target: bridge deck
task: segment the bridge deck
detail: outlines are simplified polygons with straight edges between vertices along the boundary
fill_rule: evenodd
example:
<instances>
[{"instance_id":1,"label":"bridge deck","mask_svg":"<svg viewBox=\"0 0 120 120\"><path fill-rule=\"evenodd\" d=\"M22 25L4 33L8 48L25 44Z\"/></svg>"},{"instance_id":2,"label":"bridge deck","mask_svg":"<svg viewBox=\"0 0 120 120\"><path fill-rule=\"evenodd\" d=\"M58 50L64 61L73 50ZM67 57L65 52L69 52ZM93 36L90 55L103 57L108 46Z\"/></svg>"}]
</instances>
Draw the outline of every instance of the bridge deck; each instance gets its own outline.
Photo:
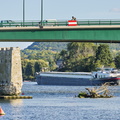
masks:
<instances>
[{"instance_id":1,"label":"bridge deck","mask_svg":"<svg viewBox=\"0 0 120 120\"><path fill-rule=\"evenodd\" d=\"M95 29L93 28L97 29L96 28L100 29L104 28L108 29L107 28L111 29L109 28L120 28L120 25L91 25L89 26L43 26L43 28L38 27L40 26L36 27L0 27L0 30L32 30L33 29L37 30L41 30L44 29L42 30L47 29Z\"/></svg>"},{"instance_id":2,"label":"bridge deck","mask_svg":"<svg viewBox=\"0 0 120 120\"><path fill-rule=\"evenodd\" d=\"M4 42L11 41L19 41L24 42L22 41L28 42L32 42L30 41L37 42L76 42L74 41L83 42L116 42L120 42L120 25L82 25L80 26L42 26L44 27L37 26L29 27L31 26L23 27L0 27L0 41L6 41Z\"/></svg>"}]
</instances>

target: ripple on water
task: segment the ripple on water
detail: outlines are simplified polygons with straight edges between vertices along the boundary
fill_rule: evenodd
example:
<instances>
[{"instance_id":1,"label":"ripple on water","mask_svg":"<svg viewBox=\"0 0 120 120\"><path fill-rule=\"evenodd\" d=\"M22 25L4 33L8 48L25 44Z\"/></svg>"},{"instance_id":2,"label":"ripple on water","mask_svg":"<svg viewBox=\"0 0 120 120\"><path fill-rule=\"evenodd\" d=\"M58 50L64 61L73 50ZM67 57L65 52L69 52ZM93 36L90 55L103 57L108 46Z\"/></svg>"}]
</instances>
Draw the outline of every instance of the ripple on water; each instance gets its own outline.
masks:
<instances>
[{"instance_id":1,"label":"ripple on water","mask_svg":"<svg viewBox=\"0 0 120 120\"><path fill-rule=\"evenodd\" d=\"M34 99L29 99L9 100L0 100L0 105L3 109L6 114L5 116L0 116L0 120L91 120L119 120L120 116L120 93L120 89L118 86L114 88L109 88L116 92L115 93L116 97L106 99L106 98L95 99L91 99L89 98L85 99L75 98L74 96L78 94L81 91L85 90L85 86L42 86L38 85L34 82L28 82L24 83L22 91L27 95L32 95Z\"/></svg>"}]
</instances>

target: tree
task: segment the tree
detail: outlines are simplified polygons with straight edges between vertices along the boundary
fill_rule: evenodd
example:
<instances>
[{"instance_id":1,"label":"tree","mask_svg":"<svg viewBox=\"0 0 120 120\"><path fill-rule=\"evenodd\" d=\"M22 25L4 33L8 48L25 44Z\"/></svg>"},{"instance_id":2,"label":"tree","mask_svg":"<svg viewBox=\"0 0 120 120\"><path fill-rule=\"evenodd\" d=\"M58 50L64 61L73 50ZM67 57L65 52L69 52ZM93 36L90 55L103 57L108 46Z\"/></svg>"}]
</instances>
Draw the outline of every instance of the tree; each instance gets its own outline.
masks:
<instances>
[{"instance_id":1,"label":"tree","mask_svg":"<svg viewBox=\"0 0 120 120\"><path fill-rule=\"evenodd\" d=\"M35 62L32 60L30 60L27 64L25 70L25 75L28 76L29 79L29 76L33 76L34 79L35 69L34 71L34 66Z\"/></svg>"},{"instance_id":2,"label":"tree","mask_svg":"<svg viewBox=\"0 0 120 120\"><path fill-rule=\"evenodd\" d=\"M96 47L95 44L91 43L87 43L75 42L71 42L73 43L69 43L67 47L67 51L64 50L60 52L62 53L58 54L63 57L61 57L63 60L63 64L64 68L62 68L62 70L67 71L72 71L76 72L79 71L83 71L84 69L84 71L89 70L87 69L85 70L85 66L84 66L83 67L83 61L84 61L91 56L94 56L95 55L95 51ZM85 62L84 64L85 65Z\"/></svg>"},{"instance_id":3,"label":"tree","mask_svg":"<svg viewBox=\"0 0 120 120\"><path fill-rule=\"evenodd\" d=\"M35 72L39 72L44 70L44 71L49 69L49 63L44 61L45 60L35 60L35 65L34 66Z\"/></svg>"},{"instance_id":4,"label":"tree","mask_svg":"<svg viewBox=\"0 0 120 120\"><path fill-rule=\"evenodd\" d=\"M67 48L69 52L69 56L72 57L80 57L82 60L82 58L86 58L90 56L93 56L95 53L96 48L95 44L91 43L77 42L71 42L73 43L69 43Z\"/></svg>"},{"instance_id":5,"label":"tree","mask_svg":"<svg viewBox=\"0 0 120 120\"><path fill-rule=\"evenodd\" d=\"M113 58L111 53L109 49L109 46L106 44L100 44L98 47L98 48L96 52L96 67L108 66L106 67L110 66L108 67L114 67L115 66L113 62Z\"/></svg>"},{"instance_id":6,"label":"tree","mask_svg":"<svg viewBox=\"0 0 120 120\"><path fill-rule=\"evenodd\" d=\"M34 66L35 72L39 72L43 70L42 69L46 66L47 68L47 65L44 65L47 63L43 60L35 60L35 65Z\"/></svg>"},{"instance_id":7,"label":"tree","mask_svg":"<svg viewBox=\"0 0 120 120\"><path fill-rule=\"evenodd\" d=\"M43 60L47 62L48 64L49 62L49 68L51 69L48 69L52 71L55 70L57 66L56 67L56 62L58 53L54 51L46 50L38 51L40 50L31 50L25 49L27 50L23 50L22 53L22 59L24 62L24 59L35 60Z\"/></svg>"},{"instance_id":8,"label":"tree","mask_svg":"<svg viewBox=\"0 0 120 120\"><path fill-rule=\"evenodd\" d=\"M120 69L120 52L115 58L114 62L115 61L116 68Z\"/></svg>"},{"instance_id":9,"label":"tree","mask_svg":"<svg viewBox=\"0 0 120 120\"><path fill-rule=\"evenodd\" d=\"M48 70L49 69L49 65L48 62L43 61L45 60L32 60L24 59L26 60L22 60L22 68L23 78L24 80L28 80L29 79L30 80L35 78L35 72L39 72L43 70Z\"/></svg>"},{"instance_id":10,"label":"tree","mask_svg":"<svg viewBox=\"0 0 120 120\"><path fill-rule=\"evenodd\" d=\"M24 81L27 77L25 73L26 67L29 61L28 59L25 59L21 61L22 67L22 73L23 79Z\"/></svg>"}]
</instances>

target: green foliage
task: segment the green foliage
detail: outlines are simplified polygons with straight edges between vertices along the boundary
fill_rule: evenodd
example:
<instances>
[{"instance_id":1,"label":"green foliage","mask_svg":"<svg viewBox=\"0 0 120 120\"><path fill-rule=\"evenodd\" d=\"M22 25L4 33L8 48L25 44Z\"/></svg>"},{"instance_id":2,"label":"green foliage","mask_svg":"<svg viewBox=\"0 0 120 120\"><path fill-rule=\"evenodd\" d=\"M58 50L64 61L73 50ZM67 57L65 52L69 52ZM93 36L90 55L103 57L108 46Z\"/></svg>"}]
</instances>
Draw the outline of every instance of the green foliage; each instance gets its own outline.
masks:
<instances>
[{"instance_id":1,"label":"green foliage","mask_svg":"<svg viewBox=\"0 0 120 120\"><path fill-rule=\"evenodd\" d=\"M35 72L41 71L47 69L51 71L53 71L57 69L56 62L58 60L63 60L63 68L59 69L61 71L69 71L67 72L74 71L74 72L81 71L85 71L85 72L89 71L89 72L94 70L98 67L107 66L111 67L115 67L120 68L120 54L116 55L119 52L117 51L112 52L112 48L113 50L114 48L114 44L112 47L112 44L99 44L97 45L93 43L75 42L70 43L54 42L34 42L33 44L24 50L21 51L22 59L22 65L23 75L24 79L34 79L34 76ZM116 47L120 45L116 44L115 44ZM109 49L109 45L110 47L111 49ZM114 55L115 60L113 58Z\"/></svg>"},{"instance_id":2,"label":"green foliage","mask_svg":"<svg viewBox=\"0 0 120 120\"><path fill-rule=\"evenodd\" d=\"M84 92L85 91L81 91L78 95L77 97L81 98L85 98L89 96L88 95L86 91Z\"/></svg>"},{"instance_id":3,"label":"green foliage","mask_svg":"<svg viewBox=\"0 0 120 120\"><path fill-rule=\"evenodd\" d=\"M69 43L67 47L67 51L63 50L64 51L61 51L59 55L63 57L61 57L63 60L63 66L65 67L60 70L64 71L62 70L67 71L75 71L73 72L82 71L89 71L93 68L90 68L94 65L92 65L93 59L94 58L90 57L95 55L95 51L97 47L96 48L95 44L91 43L86 43L76 42L72 42L74 43Z\"/></svg>"},{"instance_id":4,"label":"green foliage","mask_svg":"<svg viewBox=\"0 0 120 120\"><path fill-rule=\"evenodd\" d=\"M56 63L57 58L58 60L58 52L53 51L49 50L41 50L44 49L45 46L44 45L45 43L42 44L40 41L40 43L36 42L37 43L34 43L30 46L26 49L21 51L22 60L22 64L23 78L26 79L33 79L35 75L35 72L38 72L44 70L42 69L46 69L52 71L56 69L57 68ZM39 48L41 49L33 50L35 49L37 48L35 47ZM32 51L31 49L27 49L30 48L32 48ZM49 47L51 48L50 45ZM54 44L53 46L55 46ZM48 43L47 44L48 46ZM44 46L41 46L42 45Z\"/></svg>"},{"instance_id":5,"label":"green foliage","mask_svg":"<svg viewBox=\"0 0 120 120\"><path fill-rule=\"evenodd\" d=\"M26 59L33 60L43 60L49 63L49 67L51 71L55 69L56 69L56 61L58 57L57 58L58 54L58 53L54 51L46 50L41 51L37 50L31 50L25 49L27 50L23 50L22 53L22 60Z\"/></svg>"},{"instance_id":6,"label":"green foliage","mask_svg":"<svg viewBox=\"0 0 120 120\"><path fill-rule=\"evenodd\" d=\"M27 63L25 71L26 76L32 75L33 77L34 73L34 62L31 61Z\"/></svg>"},{"instance_id":7,"label":"green foliage","mask_svg":"<svg viewBox=\"0 0 120 120\"><path fill-rule=\"evenodd\" d=\"M115 62L116 68L120 69L120 52L115 58Z\"/></svg>"},{"instance_id":8,"label":"green foliage","mask_svg":"<svg viewBox=\"0 0 120 120\"><path fill-rule=\"evenodd\" d=\"M24 80L28 79L27 80L35 79L35 72L39 72L44 70L48 70L49 68L48 62L46 62L43 60L32 60L24 59L26 60L22 60L22 68L23 76Z\"/></svg>"},{"instance_id":9,"label":"green foliage","mask_svg":"<svg viewBox=\"0 0 120 120\"><path fill-rule=\"evenodd\" d=\"M90 71L95 70L96 66L95 65L95 57L94 56L90 56L90 57L82 59L80 62L79 66L76 66L76 67L78 70L77 71L92 72Z\"/></svg>"},{"instance_id":10,"label":"green foliage","mask_svg":"<svg viewBox=\"0 0 120 120\"><path fill-rule=\"evenodd\" d=\"M82 42L84 43L80 42L71 42L73 43L69 43L67 48L69 52L70 56L70 57L74 57L75 58L76 57L85 58L90 56L94 54L95 53L95 49L96 49L94 44L92 43L86 43Z\"/></svg>"},{"instance_id":11,"label":"green foliage","mask_svg":"<svg viewBox=\"0 0 120 120\"><path fill-rule=\"evenodd\" d=\"M96 67L102 66L106 66L113 67L115 66L113 62L113 60L112 53L111 53L108 45L106 44L100 44L98 47L98 48L96 52L96 64L97 66Z\"/></svg>"},{"instance_id":12,"label":"green foliage","mask_svg":"<svg viewBox=\"0 0 120 120\"><path fill-rule=\"evenodd\" d=\"M64 67L60 70L63 71L73 71L75 72L80 71L89 72L94 70L98 67L108 66L111 67L115 67L115 65L113 59L112 54L110 50L108 45L106 44L99 44L99 46L96 45L92 43L84 43L72 42L74 43L69 43L67 47L67 51L63 50L64 51L61 51L59 55L63 57L61 57L63 60L63 65Z\"/></svg>"}]
</instances>

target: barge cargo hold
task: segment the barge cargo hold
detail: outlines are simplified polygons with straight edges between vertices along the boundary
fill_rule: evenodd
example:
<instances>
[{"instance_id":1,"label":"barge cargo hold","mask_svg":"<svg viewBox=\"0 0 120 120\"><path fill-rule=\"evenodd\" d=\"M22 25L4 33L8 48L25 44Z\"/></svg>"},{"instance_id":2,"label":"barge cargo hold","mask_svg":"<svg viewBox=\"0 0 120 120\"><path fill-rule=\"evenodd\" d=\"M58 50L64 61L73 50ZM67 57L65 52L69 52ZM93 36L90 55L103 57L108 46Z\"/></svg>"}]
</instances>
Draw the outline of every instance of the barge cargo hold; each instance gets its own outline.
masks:
<instances>
[{"instance_id":1,"label":"barge cargo hold","mask_svg":"<svg viewBox=\"0 0 120 120\"><path fill-rule=\"evenodd\" d=\"M57 85L74 86L88 86L97 85L101 85L107 82L111 84L109 85L120 85L120 72L115 69L111 68L103 68L105 69L101 68L103 69L96 71L98 72L91 72L93 73L87 72L36 72L36 80L39 86L40 85Z\"/></svg>"},{"instance_id":2,"label":"barge cargo hold","mask_svg":"<svg viewBox=\"0 0 120 120\"><path fill-rule=\"evenodd\" d=\"M92 78L91 73L87 73L75 72L47 72L43 73L38 73L36 76L36 80L39 86L40 85L58 85L73 86L71 85L76 86L84 86L88 85L86 86L92 85L91 81L90 79Z\"/></svg>"}]
</instances>

